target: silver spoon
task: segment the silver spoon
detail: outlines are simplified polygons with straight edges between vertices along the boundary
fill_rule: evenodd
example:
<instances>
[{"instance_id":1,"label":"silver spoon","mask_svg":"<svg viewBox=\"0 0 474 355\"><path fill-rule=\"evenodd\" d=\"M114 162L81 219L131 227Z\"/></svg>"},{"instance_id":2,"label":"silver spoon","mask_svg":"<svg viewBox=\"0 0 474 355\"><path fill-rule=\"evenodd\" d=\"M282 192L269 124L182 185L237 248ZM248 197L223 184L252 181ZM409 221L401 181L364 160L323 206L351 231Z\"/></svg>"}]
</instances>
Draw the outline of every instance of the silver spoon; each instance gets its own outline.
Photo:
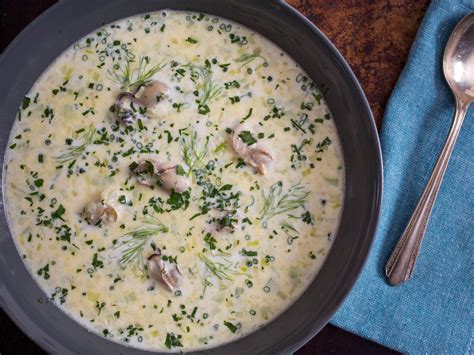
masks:
<instances>
[{"instance_id":1,"label":"silver spoon","mask_svg":"<svg viewBox=\"0 0 474 355\"><path fill-rule=\"evenodd\" d=\"M454 95L456 102L456 110L450 131L442 151L437 161L431 176L425 188L409 222L386 264L385 273L390 285L398 285L408 280L412 273L435 201L438 192L457 138L470 103L474 101L474 12L462 19L451 34L445 49L443 60L443 67L444 75Z\"/></svg>"}]
</instances>

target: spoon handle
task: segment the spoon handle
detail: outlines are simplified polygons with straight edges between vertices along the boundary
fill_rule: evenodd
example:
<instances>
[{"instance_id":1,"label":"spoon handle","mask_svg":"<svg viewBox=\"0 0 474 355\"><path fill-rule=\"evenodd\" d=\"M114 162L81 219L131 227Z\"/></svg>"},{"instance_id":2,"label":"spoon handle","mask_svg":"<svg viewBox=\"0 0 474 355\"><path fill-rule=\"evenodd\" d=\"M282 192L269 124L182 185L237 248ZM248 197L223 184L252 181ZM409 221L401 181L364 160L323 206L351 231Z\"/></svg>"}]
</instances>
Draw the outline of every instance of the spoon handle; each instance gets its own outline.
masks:
<instances>
[{"instance_id":1,"label":"spoon handle","mask_svg":"<svg viewBox=\"0 0 474 355\"><path fill-rule=\"evenodd\" d=\"M463 103L456 99L456 111L450 131L441 153L435 165L433 172L410 219L408 224L396 245L385 267L385 273L389 284L393 286L401 284L409 279L413 271L414 267L434 204L445 172L463 122L463 120L470 103Z\"/></svg>"}]
</instances>

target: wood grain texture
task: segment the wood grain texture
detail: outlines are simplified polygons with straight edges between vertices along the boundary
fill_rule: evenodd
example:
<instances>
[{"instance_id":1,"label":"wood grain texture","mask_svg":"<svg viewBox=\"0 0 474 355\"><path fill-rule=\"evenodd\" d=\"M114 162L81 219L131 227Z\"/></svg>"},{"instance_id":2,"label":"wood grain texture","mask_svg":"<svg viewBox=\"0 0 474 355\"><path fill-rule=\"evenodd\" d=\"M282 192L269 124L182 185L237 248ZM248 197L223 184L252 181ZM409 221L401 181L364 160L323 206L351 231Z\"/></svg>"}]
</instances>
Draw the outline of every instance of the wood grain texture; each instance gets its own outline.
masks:
<instances>
[{"instance_id":1,"label":"wood grain texture","mask_svg":"<svg viewBox=\"0 0 474 355\"><path fill-rule=\"evenodd\" d=\"M372 107L377 124L380 126L385 105L405 62L417 29L430 0L286 0L305 15L328 36L346 59L359 79ZM328 324L317 336L296 353L300 354L393 354L396 352ZM0 52L4 50L17 34L29 23L55 2L55 0L0 0ZM19 330L3 311L0 311L0 354L42 354L43 352Z\"/></svg>"},{"instance_id":2,"label":"wood grain texture","mask_svg":"<svg viewBox=\"0 0 474 355\"><path fill-rule=\"evenodd\" d=\"M380 126L385 105L403 67L420 22L430 0L286 0L311 20L336 46L348 62L359 80L366 94L375 117L378 127Z\"/></svg>"}]
</instances>

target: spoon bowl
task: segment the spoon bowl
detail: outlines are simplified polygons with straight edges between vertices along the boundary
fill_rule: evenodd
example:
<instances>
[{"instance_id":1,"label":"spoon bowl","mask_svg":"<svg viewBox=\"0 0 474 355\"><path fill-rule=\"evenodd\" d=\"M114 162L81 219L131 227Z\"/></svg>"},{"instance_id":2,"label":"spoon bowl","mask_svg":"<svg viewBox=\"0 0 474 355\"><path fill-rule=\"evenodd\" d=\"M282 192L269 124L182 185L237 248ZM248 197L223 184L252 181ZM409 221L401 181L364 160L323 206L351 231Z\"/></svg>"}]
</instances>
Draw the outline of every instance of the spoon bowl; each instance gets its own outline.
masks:
<instances>
[{"instance_id":1,"label":"spoon bowl","mask_svg":"<svg viewBox=\"0 0 474 355\"><path fill-rule=\"evenodd\" d=\"M465 17L456 27L451 35L444 52L443 65L444 75L456 98L466 103L474 101L474 52L473 48L474 38L474 12Z\"/></svg>"}]
</instances>

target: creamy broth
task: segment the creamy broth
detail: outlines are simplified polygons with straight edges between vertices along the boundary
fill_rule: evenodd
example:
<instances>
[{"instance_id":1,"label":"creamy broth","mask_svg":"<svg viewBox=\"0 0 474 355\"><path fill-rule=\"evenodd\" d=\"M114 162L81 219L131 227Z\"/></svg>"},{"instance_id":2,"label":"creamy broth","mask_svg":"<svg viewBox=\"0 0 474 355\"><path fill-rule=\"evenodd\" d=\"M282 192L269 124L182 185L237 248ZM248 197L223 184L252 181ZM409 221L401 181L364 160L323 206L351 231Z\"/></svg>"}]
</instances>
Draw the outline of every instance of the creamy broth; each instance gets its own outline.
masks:
<instances>
[{"instance_id":1,"label":"creamy broth","mask_svg":"<svg viewBox=\"0 0 474 355\"><path fill-rule=\"evenodd\" d=\"M134 347L165 351L185 351L216 346L251 333L276 317L301 295L319 270L329 250L338 225L344 189L343 159L336 128L322 95L300 67L276 45L244 26L210 15L165 11L125 19L92 32L66 51L43 73L23 101L11 134L5 162L4 188L11 231L24 262L50 300L86 328L108 339Z\"/></svg>"}]
</instances>

